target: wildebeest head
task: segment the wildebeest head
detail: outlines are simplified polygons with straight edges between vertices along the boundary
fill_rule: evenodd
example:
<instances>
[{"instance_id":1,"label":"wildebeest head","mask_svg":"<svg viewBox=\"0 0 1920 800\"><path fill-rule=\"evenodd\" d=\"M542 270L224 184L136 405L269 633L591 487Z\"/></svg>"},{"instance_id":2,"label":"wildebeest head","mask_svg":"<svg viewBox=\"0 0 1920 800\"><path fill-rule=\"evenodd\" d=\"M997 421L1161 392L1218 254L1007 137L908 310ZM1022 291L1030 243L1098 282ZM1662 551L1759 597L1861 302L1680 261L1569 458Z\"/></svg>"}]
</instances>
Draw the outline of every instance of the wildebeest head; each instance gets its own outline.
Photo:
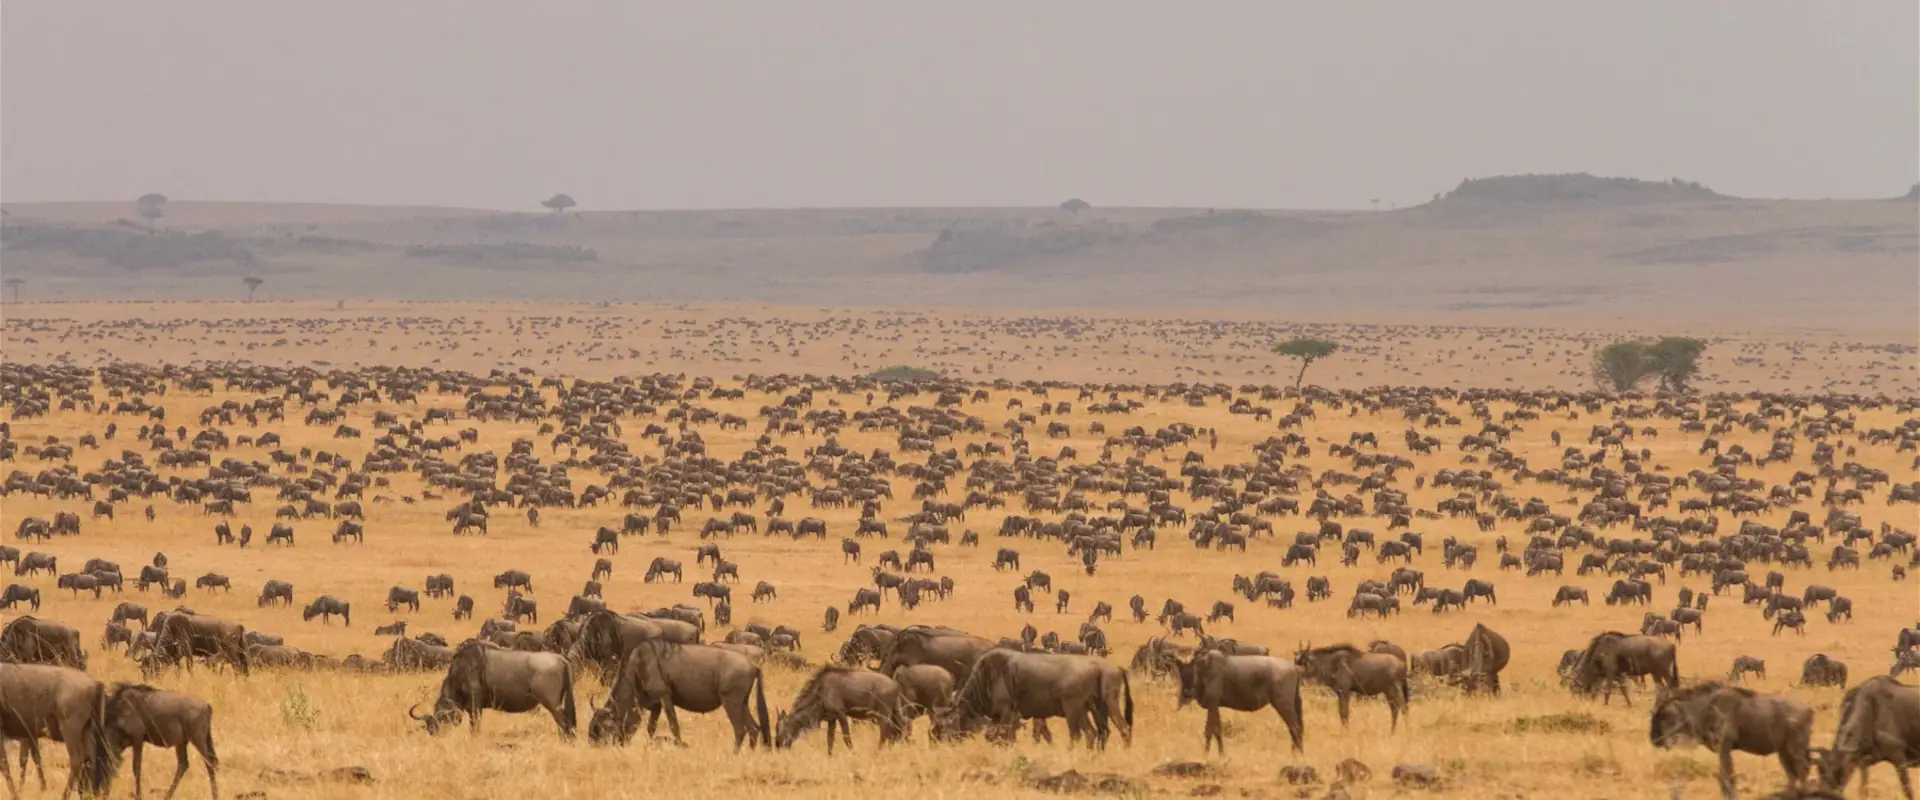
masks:
<instances>
[{"instance_id":1,"label":"wildebeest head","mask_svg":"<svg viewBox=\"0 0 1920 800\"><path fill-rule=\"evenodd\" d=\"M436 736L448 729L458 725L465 714L444 694L438 699L429 714L417 714L418 703L408 709L408 717L423 723L428 734Z\"/></svg>"}]
</instances>

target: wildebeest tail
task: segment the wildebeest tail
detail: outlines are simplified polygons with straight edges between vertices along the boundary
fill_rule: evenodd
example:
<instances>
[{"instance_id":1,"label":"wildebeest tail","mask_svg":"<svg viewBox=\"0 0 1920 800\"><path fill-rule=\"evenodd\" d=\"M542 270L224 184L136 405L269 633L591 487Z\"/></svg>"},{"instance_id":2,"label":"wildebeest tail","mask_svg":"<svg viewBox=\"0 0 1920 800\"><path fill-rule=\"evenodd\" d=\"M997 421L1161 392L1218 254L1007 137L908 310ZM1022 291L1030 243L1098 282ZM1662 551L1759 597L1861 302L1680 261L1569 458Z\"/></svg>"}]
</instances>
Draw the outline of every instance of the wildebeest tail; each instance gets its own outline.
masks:
<instances>
[{"instance_id":1,"label":"wildebeest tail","mask_svg":"<svg viewBox=\"0 0 1920 800\"><path fill-rule=\"evenodd\" d=\"M350 607L350 603L343 603L341 605L341 612L345 625L350 626L351 622Z\"/></svg>"},{"instance_id":2,"label":"wildebeest tail","mask_svg":"<svg viewBox=\"0 0 1920 800\"><path fill-rule=\"evenodd\" d=\"M572 668L562 670L562 678L561 716L564 726L564 733L571 739L577 729L577 713Z\"/></svg>"},{"instance_id":3,"label":"wildebeest tail","mask_svg":"<svg viewBox=\"0 0 1920 800\"><path fill-rule=\"evenodd\" d=\"M1134 704L1130 688L1130 676L1123 670L1120 674L1123 694L1123 720L1130 732L1134 723Z\"/></svg>"},{"instance_id":4,"label":"wildebeest tail","mask_svg":"<svg viewBox=\"0 0 1920 800\"><path fill-rule=\"evenodd\" d=\"M1678 651L1676 647L1670 660L1669 675L1670 687L1674 688L1678 688L1680 684L1680 675L1678 665Z\"/></svg>"},{"instance_id":5,"label":"wildebeest tail","mask_svg":"<svg viewBox=\"0 0 1920 800\"><path fill-rule=\"evenodd\" d=\"M1403 697L1403 704L1410 704L1411 699L1410 686L1407 670L1403 670L1400 683Z\"/></svg>"},{"instance_id":6,"label":"wildebeest tail","mask_svg":"<svg viewBox=\"0 0 1920 800\"><path fill-rule=\"evenodd\" d=\"M106 694L104 685L95 683L87 724L82 736L85 755L85 763L81 770L83 785L81 789L83 794L106 795L117 770L117 755L108 739L108 729L106 719Z\"/></svg>"},{"instance_id":7,"label":"wildebeest tail","mask_svg":"<svg viewBox=\"0 0 1920 800\"><path fill-rule=\"evenodd\" d=\"M757 722L761 738L761 745L767 749L773 749L772 729L770 723L768 708L764 692L764 672L756 668L754 683Z\"/></svg>"}]
</instances>

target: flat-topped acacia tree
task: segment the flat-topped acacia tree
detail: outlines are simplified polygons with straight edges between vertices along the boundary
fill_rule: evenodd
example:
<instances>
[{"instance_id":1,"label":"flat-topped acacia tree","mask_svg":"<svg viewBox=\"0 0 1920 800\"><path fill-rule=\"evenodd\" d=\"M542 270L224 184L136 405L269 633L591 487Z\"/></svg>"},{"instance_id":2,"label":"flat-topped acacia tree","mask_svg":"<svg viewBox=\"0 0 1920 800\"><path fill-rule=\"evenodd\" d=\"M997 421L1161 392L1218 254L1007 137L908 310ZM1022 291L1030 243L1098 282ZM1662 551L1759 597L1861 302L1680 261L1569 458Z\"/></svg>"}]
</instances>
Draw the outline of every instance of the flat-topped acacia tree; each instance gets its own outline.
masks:
<instances>
[{"instance_id":1,"label":"flat-topped acacia tree","mask_svg":"<svg viewBox=\"0 0 1920 800\"><path fill-rule=\"evenodd\" d=\"M1336 342L1307 338L1297 338L1276 344L1273 349L1276 354L1298 358L1302 363L1296 379L1295 389L1301 388L1307 370L1313 362L1336 353L1341 346Z\"/></svg>"}]
</instances>

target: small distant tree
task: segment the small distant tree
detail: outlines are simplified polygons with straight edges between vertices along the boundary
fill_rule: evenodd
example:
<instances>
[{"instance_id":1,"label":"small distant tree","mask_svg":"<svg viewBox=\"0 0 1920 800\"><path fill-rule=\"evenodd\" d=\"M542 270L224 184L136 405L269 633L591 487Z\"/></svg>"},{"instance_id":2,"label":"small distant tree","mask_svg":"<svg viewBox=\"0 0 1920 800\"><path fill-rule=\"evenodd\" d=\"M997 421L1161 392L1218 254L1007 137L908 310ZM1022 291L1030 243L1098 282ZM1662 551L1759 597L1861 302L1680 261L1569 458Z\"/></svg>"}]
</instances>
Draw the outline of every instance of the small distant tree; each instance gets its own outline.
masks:
<instances>
[{"instance_id":1,"label":"small distant tree","mask_svg":"<svg viewBox=\"0 0 1920 800\"><path fill-rule=\"evenodd\" d=\"M1313 362L1336 353L1341 345L1330 341L1305 338L1298 338L1277 344L1273 349L1276 354L1298 358L1301 362L1301 367L1296 379L1296 390L1302 385L1305 373Z\"/></svg>"},{"instance_id":2,"label":"small distant tree","mask_svg":"<svg viewBox=\"0 0 1920 800\"><path fill-rule=\"evenodd\" d=\"M1707 345L1704 341L1683 337L1665 337L1646 347L1649 369L1658 376L1661 389L1679 393L1688 392L1688 382L1699 372L1698 360Z\"/></svg>"},{"instance_id":3,"label":"small distant tree","mask_svg":"<svg viewBox=\"0 0 1920 800\"><path fill-rule=\"evenodd\" d=\"M1078 198L1070 198L1059 205L1060 209L1076 215L1081 212L1090 208L1090 204L1083 200Z\"/></svg>"},{"instance_id":4,"label":"small distant tree","mask_svg":"<svg viewBox=\"0 0 1920 800\"><path fill-rule=\"evenodd\" d=\"M541 205L548 208L556 213L563 213L567 210L576 206L576 201L568 195L563 193L559 193L542 202Z\"/></svg>"},{"instance_id":5,"label":"small distant tree","mask_svg":"<svg viewBox=\"0 0 1920 800\"><path fill-rule=\"evenodd\" d=\"M246 287L248 292L248 300L253 301L256 290L265 282L262 278L255 276L248 276L243 279L243 283Z\"/></svg>"},{"instance_id":6,"label":"small distant tree","mask_svg":"<svg viewBox=\"0 0 1920 800\"><path fill-rule=\"evenodd\" d=\"M1648 344L1636 341L1615 342L1594 353L1591 369L1593 380L1599 389L1616 393L1631 391L1654 372Z\"/></svg>"},{"instance_id":7,"label":"small distant tree","mask_svg":"<svg viewBox=\"0 0 1920 800\"><path fill-rule=\"evenodd\" d=\"M150 235L154 230L155 222L164 216L164 207L169 200L165 195L158 193L147 193L136 200L138 214L147 221Z\"/></svg>"},{"instance_id":8,"label":"small distant tree","mask_svg":"<svg viewBox=\"0 0 1920 800\"><path fill-rule=\"evenodd\" d=\"M12 277L5 279L4 284L10 292L14 301L18 303L20 289L25 284L25 279L18 277Z\"/></svg>"}]
</instances>

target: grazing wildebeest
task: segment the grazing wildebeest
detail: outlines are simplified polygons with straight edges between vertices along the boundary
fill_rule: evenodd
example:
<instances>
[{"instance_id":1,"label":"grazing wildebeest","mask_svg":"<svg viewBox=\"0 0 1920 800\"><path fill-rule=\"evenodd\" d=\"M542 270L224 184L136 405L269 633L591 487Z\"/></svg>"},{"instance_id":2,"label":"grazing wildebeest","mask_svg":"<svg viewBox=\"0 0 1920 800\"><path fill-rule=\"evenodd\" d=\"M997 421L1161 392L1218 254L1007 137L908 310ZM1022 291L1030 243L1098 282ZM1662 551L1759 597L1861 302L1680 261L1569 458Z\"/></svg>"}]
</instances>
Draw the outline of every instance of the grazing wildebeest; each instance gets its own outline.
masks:
<instances>
[{"instance_id":1,"label":"grazing wildebeest","mask_svg":"<svg viewBox=\"0 0 1920 800\"><path fill-rule=\"evenodd\" d=\"M117 622L109 621L105 627L102 639L102 650L110 650L116 643L131 646L134 632Z\"/></svg>"},{"instance_id":2,"label":"grazing wildebeest","mask_svg":"<svg viewBox=\"0 0 1920 800\"><path fill-rule=\"evenodd\" d=\"M874 722L880 727L880 745L902 741L906 736L907 722L900 684L885 674L834 666L820 668L798 691L791 710L782 710L777 714L774 744L781 749L790 748L799 737L824 722L827 728L827 751L830 756L834 749L834 727L839 726L842 740L847 747L852 747L850 722L854 720Z\"/></svg>"},{"instance_id":3,"label":"grazing wildebeest","mask_svg":"<svg viewBox=\"0 0 1920 800\"><path fill-rule=\"evenodd\" d=\"M507 597L503 611L504 618L517 622L523 619L529 619L534 622L538 621L537 600L517 594Z\"/></svg>"},{"instance_id":4,"label":"grazing wildebeest","mask_svg":"<svg viewBox=\"0 0 1920 800\"><path fill-rule=\"evenodd\" d=\"M1766 679L1766 666L1764 660L1745 655L1734 658L1727 682L1731 683L1739 681L1747 674L1758 674L1762 679Z\"/></svg>"},{"instance_id":5,"label":"grazing wildebeest","mask_svg":"<svg viewBox=\"0 0 1920 800\"><path fill-rule=\"evenodd\" d=\"M1806 620L1804 614L1798 610L1787 610L1776 616L1773 631L1773 635L1777 636L1784 629L1791 629L1802 636L1805 636L1805 624Z\"/></svg>"},{"instance_id":6,"label":"grazing wildebeest","mask_svg":"<svg viewBox=\"0 0 1920 800\"><path fill-rule=\"evenodd\" d=\"M92 591L97 600L101 595L101 589L98 581L93 575L75 574L59 575L56 584L57 588L64 588L73 592L77 596L80 591Z\"/></svg>"},{"instance_id":7,"label":"grazing wildebeest","mask_svg":"<svg viewBox=\"0 0 1920 800\"><path fill-rule=\"evenodd\" d=\"M849 538L843 538L841 545L843 556L843 564L849 561L856 564L860 563L861 549L859 543Z\"/></svg>"},{"instance_id":8,"label":"grazing wildebeest","mask_svg":"<svg viewBox=\"0 0 1920 800\"><path fill-rule=\"evenodd\" d=\"M1010 730L1022 719L1042 720L1056 716L1066 719L1071 741L1078 742L1084 734L1089 748L1104 747L1114 721L1121 722L1123 738L1130 742L1133 706L1127 674L1100 659L1088 656L1046 653L1024 653L997 647L980 656L957 691L953 705L935 714L934 737L944 740L963 738L986 724ZM1041 728L1036 728L1036 735L1051 737Z\"/></svg>"},{"instance_id":9,"label":"grazing wildebeest","mask_svg":"<svg viewBox=\"0 0 1920 800\"><path fill-rule=\"evenodd\" d=\"M1842 791L1855 770L1859 770L1861 795L1866 797L1866 770L1881 761L1892 765L1906 797L1910 800L1915 796L1908 769L1920 764L1920 687L1905 685L1887 676L1875 676L1848 690L1843 698L1833 747L1821 752L1821 780L1826 789Z\"/></svg>"},{"instance_id":10,"label":"grazing wildebeest","mask_svg":"<svg viewBox=\"0 0 1920 800\"><path fill-rule=\"evenodd\" d=\"M377 626L374 632L375 636L404 636L406 631L407 621L403 620L398 620L387 625Z\"/></svg>"},{"instance_id":11,"label":"grazing wildebeest","mask_svg":"<svg viewBox=\"0 0 1920 800\"><path fill-rule=\"evenodd\" d=\"M474 609L474 601L470 596L462 595L457 598L453 615L455 620L467 619L472 617Z\"/></svg>"},{"instance_id":12,"label":"grazing wildebeest","mask_svg":"<svg viewBox=\"0 0 1920 800\"><path fill-rule=\"evenodd\" d=\"M1027 585L1015 586L1013 594L1014 607L1016 611L1024 611L1031 614L1034 610L1034 603L1032 599L1031 590Z\"/></svg>"},{"instance_id":13,"label":"grazing wildebeest","mask_svg":"<svg viewBox=\"0 0 1920 800\"><path fill-rule=\"evenodd\" d=\"M650 564L643 578L643 582L650 583L663 578L668 575L672 575L675 583L683 581L683 569L680 562L662 557L655 557Z\"/></svg>"},{"instance_id":14,"label":"grazing wildebeest","mask_svg":"<svg viewBox=\"0 0 1920 800\"><path fill-rule=\"evenodd\" d=\"M269 580L264 583L262 591L257 600L257 606L266 607L281 602L288 606L293 605L293 585L287 582L276 580Z\"/></svg>"},{"instance_id":15,"label":"grazing wildebeest","mask_svg":"<svg viewBox=\"0 0 1920 800\"><path fill-rule=\"evenodd\" d=\"M997 571L1008 569L1017 571L1020 567L1020 554L1015 550L1008 548L998 548L992 568Z\"/></svg>"},{"instance_id":16,"label":"grazing wildebeest","mask_svg":"<svg viewBox=\"0 0 1920 800\"><path fill-rule=\"evenodd\" d=\"M57 557L37 552L29 552L18 560L15 567L15 576L35 574L41 572L52 574L57 574Z\"/></svg>"},{"instance_id":17,"label":"grazing wildebeest","mask_svg":"<svg viewBox=\"0 0 1920 800\"><path fill-rule=\"evenodd\" d=\"M908 721L923 714L928 714L949 704L955 687L953 675L943 668L930 663L898 667L890 674L901 689L903 719Z\"/></svg>"},{"instance_id":18,"label":"grazing wildebeest","mask_svg":"<svg viewBox=\"0 0 1920 800\"><path fill-rule=\"evenodd\" d=\"M590 580L597 581L610 579L613 573L613 563L610 559L601 558L596 560L594 567L590 575Z\"/></svg>"},{"instance_id":19,"label":"grazing wildebeest","mask_svg":"<svg viewBox=\"0 0 1920 800\"><path fill-rule=\"evenodd\" d=\"M1379 653L1364 653L1351 645L1341 644L1316 648L1304 646L1296 652L1295 662L1306 679L1326 686L1336 694L1343 728L1348 722L1352 695L1383 695L1389 706L1392 720L1390 731L1397 731L1398 718L1406 712L1410 696L1408 689L1408 667L1402 659Z\"/></svg>"},{"instance_id":20,"label":"grazing wildebeest","mask_svg":"<svg viewBox=\"0 0 1920 800\"><path fill-rule=\"evenodd\" d=\"M396 611L401 606L408 606L411 610L416 612L420 610L420 600L419 591L395 586L390 588L385 608L391 613Z\"/></svg>"},{"instance_id":21,"label":"grazing wildebeest","mask_svg":"<svg viewBox=\"0 0 1920 800\"><path fill-rule=\"evenodd\" d=\"M1470 579L1463 585L1462 594L1466 602L1471 602L1478 597L1485 597L1492 603L1497 604L1497 599L1492 582L1475 579Z\"/></svg>"},{"instance_id":22,"label":"grazing wildebeest","mask_svg":"<svg viewBox=\"0 0 1920 800\"><path fill-rule=\"evenodd\" d=\"M759 581L751 594L751 598L753 602L769 601L777 599L777 590L773 585L765 581Z\"/></svg>"},{"instance_id":23,"label":"grazing wildebeest","mask_svg":"<svg viewBox=\"0 0 1920 800\"><path fill-rule=\"evenodd\" d=\"M165 569L153 566L143 566L136 582L136 588L143 592L153 585L159 585L164 588L169 581L169 574Z\"/></svg>"},{"instance_id":24,"label":"grazing wildebeest","mask_svg":"<svg viewBox=\"0 0 1920 800\"><path fill-rule=\"evenodd\" d=\"M1611 695L1617 686L1627 704L1632 705L1625 678L1644 675L1652 678L1660 686L1670 690L1679 685L1676 644L1655 637L1608 631L1594 637L1569 672L1569 683L1575 691L1589 696L1603 692L1603 704L1609 703Z\"/></svg>"},{"instance_id":25,"label":"grazing wildebeest","mask_svg":"<svg viewBox=\"0 0 1920 800\"><path fill-rule=\"evenodd\" d=\"M430 714L420 715L411 707L408 716L424 723L429 734L437 734L457 723L464 713L473 732L478 733L480 713L486 709L520 714L543 708L553 716L563 736L572 739L577 723L572 678L565 658L558 654L504 649L483 641L468 641L456 649Z\"/></svg>"},{"instance_id":26,"label":"grazing wildebeest","mask_svg":"<svg viewBox=\"0 0 1920 800\"><path fill-rule=\"evenodd\" d=\"M1822 653L1811 656L1804 662L1800 683L1804 686L1834 686L1843 687L1847 684L1848 672L1847 664Z\"/></svg>"},{"instance_id":27,"label":"grazing wildebeest","mask_svg":"<svg viewBox=\"0 0 1920 800\"><path fill-rule=\"evenodd\" d=\"M105 699L106 734L115 755L130 746L133 752L132 767L135 797L143 797L143 755L145 745L177 749L177 771L164 797L173 797L188 767L188 747L197 750L207 770L212 796L218 798L217 779L218 758L215 752L211 730L212 708L204 699L189 694L161 690L142 684L116 683Z\"/></svg>"},{"instance_id":28,"label":"grazing wildebeest","mask_svg":"<svg viewBox=\"0 0 1920 800\"><path fill-rule=\"evenodd\" d=\"M1215 743L1224 757L1224 739L1220 708L1252 713L1270 705L1288 729L1294 753L1303 752L1304 729L1300 688L1301 670L1295 665L1278 658L1262 655L1231 655L1218 650L1203 650L1187 662L1177 662L1181 683L1179 706L1197 702L1207 713L1203 736L1203 751Z\"/></svg>"},{"instance_id":29,"label":"grazing wildebeest","mask_svg":"<svg viewBox=\"0 0 1920 800\"><path fill-rule=\"evenodd\" d=\"M676 708L702 714L723 708L732 724L737 752L745 744L772 747L772 732L765 700L763 674L746 655L723 648L698 644L683 644L652 639L638 643L626 656L613 683L609 704L593 707L589 731L590 742L627 744L639 726L639 711L649 711L648 733L651 738L663 711L676 744L682 741Z\"/></svg>"},{"instance_id":30,"label":"grazing wildebeest","mask_svg":"<svg viewBox=\"0 0 1920 800\"><path fill-rule=\"evenodd\" d=\"M105 690L102 684L77 669L54 665L19 663L0 663L0 708L7 712L0 716L0 775L5 775L10 794L15 791L11 775L5 768L4 741L15 738L22 740L23 783L25 760L29 755L39 769L39 738L51 738L66 745L70 769L63 797L77 790L84 796L106 796L118 765L106 718ZM44 769L39 770L44 789Z\"/></svg>"},{"instance_id":31,"label":"grazing wildebeest","mask_svg":"<svg viewBox=\"0 0 1920 800\"><path fill-rule=\"evenodd\" d=\"M1552 601L1552 606L1557 607L1577 601L1585 605L1591 605L1588 590L1583 587L1568 585L1562 585L1557 591Z\"/></svg>"},{"instance_id":32,"label":"grazing wildebeest","mask_svg":"<svg viewBox=\"0 0 1920 800\"><path fill-rule=\"evenodd\" d=\"M916 625L895 631L878 671L885 674L891 674L901 667L922 664L932 664L947 670L954 678L956 684L964 684L969 677L972 664L995 646L993 642L952 629Z\"/></svg>"},{"instance_id":33,"label":"grazing wildebeest","mask_svg":"<svg viewBox=\"0 0 1920 800\"><path fill-rule=\"evenodd\" d=\"M830 633L836 631L839 623L840 613L839 609L834 606L826 607L823 623L823 631Z\"/></svg>"},{"instance_id":34,"label":"grazing wildebeest","mask_svg":"<svg viewBox=\"0 0 1920 800\"><path fill-rule=\"evenodd\" d=\"M881 607L882 597L881 593L874 589L861 588L856 590L854 598L848 605L848 614L857 614L863 608L870 608L874 613L878 613Z\"/></svg>"},{"instance_id":35,"label":"grazing wildebeest","mask_svg":"<svg viewBox=\"0 0 1920 800\"><path fill-rule=\"evenodd\" d=\"M590 550L596 555L601 553L604 548L616 554L619 552L619 532L609 527L600 527L596 533L594 539L590 545Z\"/></svg>"},{"instance_id":36,"label":"grazing wildebeest","mask_svg":"<svg viewBox=\"0 0 1920 800\"><path fill-rule=\"evenodd\" d=\"M87 657L81 646L81 636L79 631L57 621L40 619L30 616L21 616L9 622L0 631L0 661L72 667L83 670L87 668Z\"/></svg>"},{"instance_id":37,"label":"grazing wildebeest","mask_svg":"<svg viewBox=\"0 0 1920 800\"><path fill-rule=\"evenodd\" d=\"M302 615L303 621L309 621L316 616L320 616L324 624L330 624L330 618L334 615L342 616L344 624L351 625L350 603L329 595L321 595L313 600L303 610Z\"/></svg>"},{"instance_id":38,"label":"grazing wildebeest","mask_svg":"<svg viewBox=\"0 0 1920 800\"><path fill-rule=\"evenodd\" d=\"M1051 591L1052 589L1050 576L1044 572L1036 570L1030 573L1024 580L1024 585L1031 589L1036 589L1044 591Z\"/></svg>"},{"instance_id":39,"label":"grazing wildebeest","mask_svg":"<svg viewBox=\"0 0 1920 800\"><path fill-rule=\"evenodd\" d=\"M699 582L692 588L692 596L708 598L710 606L717 601L730 600L730 587L716 582Z\"/></svg>"},{"instance_id":40,"label":"grazing wildebeest","mask_svg":"<svg viewBox=\"0 0 1920 800\"><path fill-rule=\"evenodd\" d=\"M36 588L20 584L9 584L0 596L0 608L11 609L18 603L27 602L33 611L38 611L40 607L40 591Z\"/></svg>"},{"instance_id":41,"label":"grazing wildebeest","mask_svg":"<svg viewBox=\"0 0 1920 800\"><path fill-rule=\"evenodd\" d=\"M1709 681L1661 693L1652 712L1650 738L1653 746L1665 749L1697 744L1717 752L1720 761L1719 784L1724 798L1736 797L1732 755L1736 751L1764 756L1777 754L1790 786L1797 790L1803 785L1811 764L1810 742L1813 714L1809 707L1788 698L1756 694L1751 690Z\"/></svg>"},{"instance_id":42,"label":"grazing wildebeest","mask_svg":"<svg viewBox=\"0 0 1920 800\"><path fill-rule=\"evenodd\" d=\"M269 545L280 542L288 546L294 546L294 530L290 524L281 523L271 526L266 542Z\"/></svg>"},{"instance_id":43,"label":"grazing wildebeest","mask_svg":"<svg viewBox=\"0 0 1920 800\"><path fill-rule=\"evenodd\" d=\"M142 673L152 676L162 667L172 666L191 670L194 658L204 658L210 662L217 659L231 665L243 675L248 673L250 662L246 655L245 627L239 624L181 609L155 615L153 626L158 632L152 653L141 662Z\"/></svg>"},{"instance_id":44,"label":"grazing wildebeest","mask_svg":"<svg viewBox=\"0 0 1920 800\"><path fill-rule=\"evenodd\" d=\"M531 578L527 572L519 570L508 570L495 576L492 583L495 588L507 588L532 593Z\"/></svg>"}]
</instances>

